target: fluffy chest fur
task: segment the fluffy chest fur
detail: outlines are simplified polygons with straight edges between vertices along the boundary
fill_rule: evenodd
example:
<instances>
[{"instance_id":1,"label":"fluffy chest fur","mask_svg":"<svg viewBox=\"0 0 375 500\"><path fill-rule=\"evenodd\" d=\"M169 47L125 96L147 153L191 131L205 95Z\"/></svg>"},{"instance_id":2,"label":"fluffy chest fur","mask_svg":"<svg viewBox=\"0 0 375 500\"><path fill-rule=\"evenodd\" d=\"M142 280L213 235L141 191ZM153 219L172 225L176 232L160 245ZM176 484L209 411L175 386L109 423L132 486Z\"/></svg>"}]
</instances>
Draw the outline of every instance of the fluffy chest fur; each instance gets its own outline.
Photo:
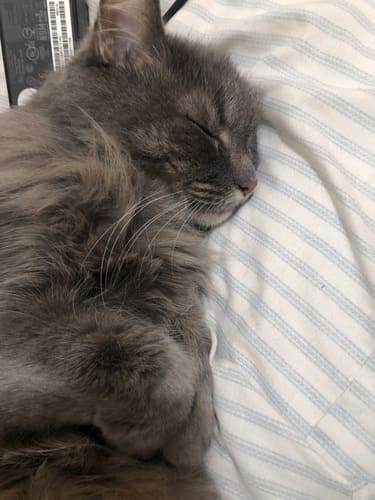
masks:
<instances>
[{"instance_id":1,"label":"fluffy chest fur","mask_svg":"<svg viewBox=\"0 0 375 500\"><path fill-rule=\"evenodd\" d=\"M29 112L19 112L10 117L4 116L3 121L7 123L8 134L0 139L2 152L0 163L1 181L0 192L0 301L6 311L5 304L12 304L12 310L18 307L25 313L25 299L58 301L66 308L87 303L104 305L109 308L124 308L159 319L167 311L189 302L188 297L203 289L208 268L208 261L205 242L189 224L191 216L186 203L167 191L162 183L148 178L136 169L113 141L106 140L106 136L94 131L95 147L86 149L84 155L63 153L43 118L33 119L35 127L32 136L29 131L21 146L12 133L15 127L22 134L22 123L32 118ZM26 165L34 155L34 163ZM50 140L45 143L46 133Z\"/></svg>"}]
</instances>

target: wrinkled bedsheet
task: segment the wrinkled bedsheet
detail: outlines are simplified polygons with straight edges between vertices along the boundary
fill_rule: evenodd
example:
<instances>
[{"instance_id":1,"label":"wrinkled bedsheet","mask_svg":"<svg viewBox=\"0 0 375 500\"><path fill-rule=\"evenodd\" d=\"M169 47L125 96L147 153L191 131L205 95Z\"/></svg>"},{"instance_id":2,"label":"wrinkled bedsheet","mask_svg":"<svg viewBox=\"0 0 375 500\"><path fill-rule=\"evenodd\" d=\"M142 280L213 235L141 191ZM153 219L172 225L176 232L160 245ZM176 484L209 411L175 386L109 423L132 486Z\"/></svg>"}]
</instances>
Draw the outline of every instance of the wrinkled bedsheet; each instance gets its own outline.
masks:
<instances>
[{"instance_id":1,"label":"wrinkled bedsheet","mask_svg":"<svg viewBox=\"0 0 375 500\"><path fill-rule=\"evenodd\" d=\"M259 186L251 202L238 213L234 220L211 235L211 246L222 255L214 274L214 289L208 307L208 316L215 339L216 353L213 362L219 431L209 456L208 463L226 499L346 500L375 499L375 324L374 320L375 236L375 2L368 0L344 1L260 0L190 0L169 24L170 30L216 46L230 54L238 67L259 89L263 106L262 122L259 132Z\"/></svg>"}]
</instances>

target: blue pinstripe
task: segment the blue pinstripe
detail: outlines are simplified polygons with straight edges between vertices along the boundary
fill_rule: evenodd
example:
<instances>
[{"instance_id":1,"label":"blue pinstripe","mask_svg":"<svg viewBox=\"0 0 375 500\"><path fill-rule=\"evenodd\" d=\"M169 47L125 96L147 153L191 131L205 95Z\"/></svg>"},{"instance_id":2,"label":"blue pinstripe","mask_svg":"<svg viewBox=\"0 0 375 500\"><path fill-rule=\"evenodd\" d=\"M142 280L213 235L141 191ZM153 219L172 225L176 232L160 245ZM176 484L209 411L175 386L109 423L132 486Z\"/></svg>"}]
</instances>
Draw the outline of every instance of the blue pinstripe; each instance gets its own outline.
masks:
<instances>
[{"instance_id":1,"label":"blue pinstripe","mask_svg":"<svg viewBox=\"0 0 375 500\"><path fill-rule=\"evenodd\" d=\"M350 457L331 439L322 431L318 428L314 427L309 437L314 441L315 441L332 457L343 467L350 473L355 473L358 478L363 479L363 481L371 482L375 482L375 475L370 474L366 471Z\"/></svg>"},{"instance_id":2,"label":"blue pinstripe","mask_svg":"<svg viewBox=\"0 0 375 500\"><path fill-rule=\"evenodd\" d=\"M273 365L278 364L279 371L305 395L311 402L315 404L324 411L329 410L330 404L323 397L301 379L298 374L293 373L293 369L285 370L285 365L286 363L277 356L271 356L269 350L259 348L259 342L252 328L248 326L247 329L242 319L228 307L226 313L235 323L239 330L238 330L247 341L251 341L253 346ZM356 432L354 426L350 426L350 431L354 433ZM216 294L215 301L219 303L221 299ZM230 284L234 287L239 284L236 279L236 282ZM342 389L344 390L350 387L350 383L349 380L347 386ZM339 415L339 420L342 421L342 415ZM348 421L346 420L345 424L348 428ZM361 425L357 423L357 430ZM353 418L351 422L355 422ZM335 416L338 414L336 411Z\"/></svg>"},{"instance_id":3,"label":"blue pinstripe","mask_svg":"<svg viewBox=\"0 0 375 500\"><path fill-rule=\"evenodd\" d=\"M344 486L344 485L325 476L310 467L284 456L267 449L247 440L237 438L234 434L227 432L220 433L225 439L230 441L235 448L241 451L265 462L284 469L296 474L312 480L326 487L349 495L353 490Z\"/></svg>"},{"instance_id":4,"label":"blue pinstripe","mask_svg":"<svg viewBox=\"0 0 375 500\"><path fill-rule=\"evenodd\" d=\"M330 408L329 412L348 430L367 448L375 455L375 436L373 435L366 429L351 415L341 406L339 404L335 404Z\"/></svg>"},{"instance_id":5,"label":"blue pinstripe","mask_svg":"<svg viewBox=\"0 0 375 500\"><path fill-rule=\"evenodd\" d=\"M324 223L327 223L339 232L349 237L348 239L352 241L354 240L359 251L370 260L375 263L375 248L362 238L357 235L353 230L344 223L335 212L328 209L322 205L322 204L289 185L282 179L274 176L263 170L259 172L258 177L263 183L283 194L312 213Z\"/></svg>"},{"instance_id":6,"label":"blue pinstripe","mask_svg":"<svg viewBox=\"0 0 375 500\"><path fill-rule=\"evenodd\" d=\"M365 16L363 14L360 10L356 8L350 3L344 0L340 0L338 1L336 0L332 2L335 6L350 14L355 19L356 19L359 24L371 34L375 34L375 28L373 23Z\"/></svg>"},{"instance_id":7,"label":"blue pinstripe","mask_svg":"<svg viewBox=\"0 0 375 500\"><path fill-rule=\"evenodd\" d=\"M343 167L328 150L314 142L310 141L305 138L301 139L295 132L292 137L286 130L279 129L277 132L278 136L287 140L292 140L297 145L307 150L317 158L326 164L326 166L334 168L336 173L345 177L351 184L355 188L363 195L372 201L375 201L375 188L368 183L363 181L349 170ZM262 122L267 128L268 131L272 131L272 133L276 133L273 124L266 120Z\"/></svg>"},{"instance_id":8,"label":"blue pinstripe","mask_svg":"<svg viewBox=\"0 0 375 500\"><path fill-rule=\"evenodd\" d=\"M255 259L231 243L228 239L221 235L217 234L212 237L212 240L236 256L240 262L256 273L272 287L294 307L302 313L328 336L348 354L352 351L353 353L352 358L357 360L361 366L367 359L367 354L362 351L331 323L327 318L323 318L319 312L279 279L275 274L270 272ZM365 328L370 334L374 334L374 325L370 317L368 320L363 322ZM251 290L245 288L245 298L251 299ZM232 287L237 282L232 276ZM255 300L259 300L255 295Z\"/></svg>"},{"instance_id":9,"label":"blue pinstripe","mask_svg":"<svg viewBox=\"0 0 375 500\"><path fill-rule=\"evenodd\" d=\"M333 108L337 112L342 114L362 127L371 131L375 131L375 118L369 114L327 88L318 80L309 75L305 75L291 66L273 56L261 58L266 64L276 70L280 73L288 77L288 85L294 86L304 92L308 93L327 105ZM242 57L242 62L245 63L247 57ZM255 59L260 61L260 58ZM302 80L304 82L299 84Z\"/></svg>"},{"instance_id":10,"label":"blue pinstripe","mask_svg":"<svg viewBox=\"0 0 375 500\"><path fill-rule=\"evenodd\" d=\"M298 490L286 487L278 483L261 478L252 474L246 473L245 476L248 482L252 487L274 495L278 498L283 498L286 500L321 500L317 497ZM215 471L212 471L218 479L222 481L231 485L231 491L241 495L239 497L248 500L250 497L242 496L241 491L235 483L226 479ZM218 445L216 444L214 448L222 458L228 461L230 460L222 451Z\"/></svg>"},{"instance_id":11,"label":"blue pinstripe","mask_svg":"<svg viewBox=\"0 0 375 500\"><path fill-rule=\"evenodd\" d=\"M375 398L374 394L370 392L358 382L354 381L350 387L349 389L352 394L358 398L361 402L375 413ZM375 420L375 416L374 414L374 418Z\"/></svg>"},{"instance_id":12,"label":"blue pinstripe","mask_svg":"<svg viewBox=\"0 0 375 500\"><path fill-rule=\"evenodd\" d=\"M355 321L359 319L361 323L370 334L374 334L373 320L359 309L360 308L347 297L340 292L333 284L329 282L321 275L308 265L292 254L280 245L279 247L272 245L270 248L280 257L309 280L312 284L318 288L341 308L344 313L350 315ZM286 222L279 217L275 217L273 211L267 205L263 206L261 202L254 205L272 218L284 224ZM270 242L276 242L264 235L260 240L258 236L263 234L258 230L256 236L261 243L270 245ZM356 349L354 345L354 350L353 357L361 363L364 358L362 354L356 353ZM309 240L302 232L302 239L309 244ZM243 228L247 234L251 234L250 228ZM240 227L239 221L244 222L240 217L235 224ZM293 227L288 224L285 227ZM328 256L325 252L322 254Z\"/></svg>"},{"instance_id":13,"label":"blue pinstripe","mask_svg":"<svg viewBox=\"0 0 375 500\"><path fill-rule=\"evenodd\" d=\"M357 422L344 410L332 405L329 409L332 415L339 421L363 443L371 451L375 451L375 439L368 434L364 428ZM255 297L250 290L240 283L233 277L231 277L231 286L254 306L258 312L262 312L262 308L259 301L255 298L255 303L251 300ZM310 400L319 406L320 408L325 405L324 399L320 396L311 398L311 391L303 389L304 383L299 382L297 377L290 378L290 374L286 373L282 366L284 364L283 359L278 367L280 372L286 374L289 381L294 381L300 388L303 393L308 396ZM248 327L247 334L253 345L259 348L259 342L253 341L256 336L250 325ZM246 327L241 319L232 311L230 315L236 318L236 324L241 330L246 332ZM266 354L263 345L263 349L259 350L270 362L270 349ZM350 382L347 378L345 385L340 387L344 390L350 387ZM268 318L270 317L269 307L266 311L265 317ZM273 358L278 359L274 354ZM336 374L341 373L336 370ZM276 279L273 275L272 279ZM228 245L228 240L225 244Z\"/></svg>"},{"instance_id":14,"label":"blue pinstripe","mask_svg":"<svg viewBox=\"0 0 375 500\"><path fill-rule=\"evenodd\" d=\"M318 175L307 162L303 161L298 158L279 150L265 144L259 143L259 152L263 159L270 159L275 160L279 163L283 164L319 185L321 185L321 180ZM335 193L338 201L342 202L342 205L358 215L371 231L375 233L375 220L370 217L359 208L355 202L354 198L345 191L337 186L331 181L324 179L324 186L330 189L330 193ZM355 274L359 274L358 271L352 263L348 261L353 268ZM372 287L368 285L368 292L373 293ZM361 281L367 278L361 275Z\"/></svg>"},{"instance_id":15,"label":"blue pinstripe","mask_svg":"<svg viewBox=\"0 0 375 500\"><path fill-rule=\"evenodd\" d=\"M369 355L375 324L372 309L375 288L371 273L375 259L375 212L370 208L375 199L375 185L370 181L375 160L371 143L359 140L360 130L365 138L375 131L375 117L366 103L375 92L374 77L371 67L375 54L367 33L375 32L370 19L352 2L330 0L330 12L336 11L337 17L325 15L325 11L291 7L273 0L214 0L218 4L229 7L223 15L231 17L231 9L246 7L253 24L248 28L235 13L232 25L207 4L192 0L184 9L206 25L185 27L196 38L228 44L235 62L249 73L259 74L258 85L268 82L272 90L262 98L267 117L259 132L260 169L258 178L265 194L260 188L249 206L239 212L233 221L234 234L224 229L212 235L211 243L245 266L255 278L253 288L231 271L232 261L216 271L216 285L210 306L209 323L218 336L218 356L223 358L224 366L214 366L215 381L219 386L216 404L222 418L223 449L216 444L212 452L217 461L232 462L238 476L218 470L213 471L226 498L254 500L268 496L290 500L305 500L319 497L311 483L330 489L334 498L349 498L373 478L367 464L343 442L335 442L329 430L335 420L348 438L371 453L375 453L375 439L367 415L357 417L343 395L348 394L375 411L375 396L359 381L363 365L374 374L375 362ZM250 210L281 229L284 239L289 234L301 242L302 257L280 238L270 236L250 219ZM263 443L228 426L235 419L262 429L262 437L269 433L284 444L279 450L274 448L272 439ZM270 252L301 278L294 289L293 280L269 270L261 251ZM243 405L230 391L235 386L254 392L273 408L267 416L267 404L261 410L251 406L251 392ZM291 319L279 312L256 288L259 283L290 307ZM266 341L249 320L252 312L263 328L271 327L277 343ZM304 463L289 458L287 449L291 446L319 459ZM298 321L318 330L325 349L298 329ZM338 465L332 476L319 466L322 450ZM335 41L342 51L349 46L361 56L357 60L331 54ZM287 197L297 214L286 214L282 207L275 207L271 197L276 193L279 201ZM292 345L308 363L302 368L295 365L289 345L280 343L279 339ZM310 194L320 183L332 201L326 204ZM314 45L310 36L303 39L301 28L316 36L321 34L323 43ZM280 167L274 173L271 169L275 162L288 169L287 173L295 182L286 181ZM312 302L302 294L304 280L315 293ZM306 227L301 219L307 211L318 228ZM254 8L261 9L262 32L257 31ZM253 258L246 247L251 240L255 243L258 258ZM313 250L310 262L302 258L305 245ZM297 26L297 36L286 30L281 36L278 29ZM342 315L339 328L332 316L333 310ZM174 23L184 27L184 15L181 11ZM283 123L292 123L291 131L280 127L276 117ZM355 294L340 286L341 275L346 287L353 285ZM319 374L316 381L309 376L308 366ZM254 472L243 465L251 455ZM351 358L350 373L340 361ZM319 80L319 65L326 76L326 83ZM324 389L324 376L330 380L329 393ZM303 61L304 72L294 63L295 59ZM277 33L272 33L272 21L278 24ZM343 250L334 242L346 240ZM274 471L275 477L263 473L268 468ZM347 13L355 29L348 29ZM297 95L297 106L287 95ZM320 299L328 311L315 305ZM334 183L340 175L346 183ZM313 60L314 74L307 69ZM313 132L314 142L308 136L309 129ZM347 125L343 133L340 118ZM285 345L287 356L278 347ZM288 389L295 397L288 400ZM334 352L325 354L326 346ZM356 302L355 292L362 298Z\"/></svg>"},{"instance_id":16,"label":"blue pinstripe","mask_svg":"<svg viewBox=\"0 0 375 500\"><path fill-rule=\"evenodd\" d=\"M233 277L230 278L231 287L241 296L251 304L258 313L262 314L267 321L268 321L294 345L309 358L311 362L321 369L323 373L332 378L332 380L340 389L345 390L350 386L350 380L337 368L319 353L306 341L300 338L297 332L289 325L269 307L263 302L259 300L255 294L248 288ZM221 273L219 269L216 274L220 277Z\"/></svg>"},{"instance_id":17,"label":"blue pinstripe","mask_svg":"<svg viewBox=\"0 0 375 500\"><path fill-rule=\"evenodd\" d=\"M296 430L304 437L308 435L311 429L311 427L305 419L283 398L275 391L268 381L252 361L252 360L243 356L241 352L232 345L221 328L218 328L218 332L220 336L220 341L226 345L231 357L235 358L236 364L242 368L253 380L257 385L263 396L276 410L279 413L292 423ZM224 307L224 304L220 296L214 294L214 300L220 307Z\"/></svg>"},{"instance_id":18,"label":"blue pinstripe","mask_svg":"<svg viewBox=\"0 0 375 500\"><path fill-rule=\"evenodd\" d=\"M276 12L264 13L265 17L270 17L274 19L301 21L312 25L324 33L332 37L349 45L350 46L363 56L371 59L375 59L375 51L363 44L357 39L347 30L343 29L339 26L329 21L323 17L300 9L289 9L283 8L282 12ZM270 6L277 5L273 2L267 2Z\"/></svg>"},{"instance_id":19,"label":"blue pinstripe","mask_svg":"<svg viewBox=\"0 0 375 500\"><path fill-rule=\"evenodd\" d=\"M297 8L289 8L285 6L269 0L257 1L251 1L251 8L276 8L276 12L272 11L263 13L263 17L270 17L275 19L301 21L313 25L325 34L330 36L349 45L362 55L371 59L375 58L375 51L360 42L352 33L329 20L312 12ZM207 20L213 19L212 14L201 5L190 5L189 10L198 14L203 18ZM226 18L215 14L215 22L227 22ZM248 2L243 5L249 8Z\"/></svg>"},{"instance_id":20,"label":"blue pinstripe","mask_svg":"<svg viewBox=\"0 0 375 500\"><path fill-rule=\"evenodd\" d=\"M221 28L212 33L206 33L204 37L208 40L221 40L226 37L236 40L247 41L253 44L259 44L275 46L285 45L295 50L300 52L311 59L336 71L351 79L371 88L373 81L372 75L338 57L333 56L318 49L307 42L294 37L283 35L274 35L255 32L225 29ZM190 12L197 11L200 17L205 19L209 23L213 24L214 20L211 16L205 15L198 9L196 5L189 5ZM195 32L192 26L190 31Z\"/></svg>"},{"instance_id":21,"label":"blue pinstripe","mask_svg":"<svg viewBox=\"0 0 375 500\"><path fill-rule=\"evenodd\" d=\"M374 320L366 314L355 304L338 290L333 284L328 282L324 277L296 256L291 253L280 244L278 246L276 241L261 231L250 224L246 225L245 221L240 215L235 221L235 225L252 237L257 238L259 242L271 249L289 265L310 281L313 285L320 289L322 293L326 295L340 307L344 313L352 317L355 322L360 322L364 329L373 336L374 332ZM364 363L367 357L355 344L340 340L340 336L334 335L332 339L336 338L336 342L345 350L348 348L353 351L352 357L357 360L360 364ZM258 198L253 204L257 208L268 208L269 205L261 202ZM273 215L273 211L264 210L271 218ZM281 217L274 220L281 221ZM309 243L308 238L305 242ZM255 228L252 231L251 227Z\"/></svg>"},{"instance_id":22,"label":"blue pinstripe","mask_svg":"<svg viewBox=\"0 0 375 500\"><path fill-rule=\"evenodd\" d=\"M297 436L294 430L288 425L281 421L276 420L244 406L224 398L218 397L216 394L215 399L215 404L216 408L225 410L235 416L242 418L247 422L251 422L256 425L265 429L268 431L284 437L297 443L303 446L304 444L303 440ZM225 371L220 375L227 380L231 380L231 378L227 378ZM215 369L214 374L218 375L219 371Z\"/></svg>"},{"instance_id":23,"label":"blue pinstripe","mask_svg":"<svg viewBox=\"0 0 375 500\"><path fill-rule=\"evenodd\" d=\"M352 141L340 133L334 130L321 121L316 118L309 113L303 111L299 108L281 100L270 97L264 97L262 101L263 106L271 107L273 110L277 110L282 113L292 117L310 125L320 132L322 135L354 157L366 163L371 167L375 167L375 155L358 144L353 143Z\"/></svg>"},{"instance_id":24,"label":"blue pinstripe","mask_svg":"<svg viewBox=\"0 0 375 500\"><path fill-rule=\"evenodd\" d=\"M291 230L296 235L323 255L345 273L366 289L370 295L373 295L373 285L357 271L348 263L347 259L321 238L303 227L295 220L278 210L268 203L260 199L254 199L253 205L260 211L279 223ZM326 291L326 280L322 277L319 282L321 286L323 283L322 291L330 292L333 299L338 305L341 303L345 312L350 311L356 317L363 317L362 321L368 322L360 311L358 306L352 302L336 288L334 284L330 284ZM303 267L299 266L301 270L310 268L306 263ZM318 273L313 271L310 275L318 276ZM334 258L338 258L335 264ZM294 257L294 260L299 258ZM334 292L332 296L332 289Z\"/></svg>"},{"instance_id":25,"label":"blue pinstripe","mask_svg":"<svg viewBox=\"0 0 375 500\"><path fill-rule=\"evenodd\" d=\"M331 0L331 4L344 11L348 13L362 25L365 29L371 33L375 33L375 29L371 22L363 15L361 11L355 8L350 4L344 0ZM235 6L249 7L253 6L254 2L253 0L230 0L234 7ZM217 0L217 3L228 5L228 0ZM276 7L282 8L282 5L272 1L272 5ZM257 3L255 1L255 6Z\"/></svg>"},{"instance_id":26,"label":"blue pinstripe","mask_svg":"<svg viewBox=\"0 0 375 500\"><path fill-rule=\"evenodd\" d=\"M291 419L303 435L310 438L324 448L329 455L339 464L349 472L355 472L359 480L368 481L375 481L374 477L366 471L350 457L331 439L322 431L316 427L312 427L306 422L304 418L293 409L270 387L268 383L258 371L250 368L252 364L251 360L244 358L240 352L232 346L230 348L236 352L236 360L239 365L257 376L257 380L261 380L263 384L262 388L267 387L266 393L271 402L276 402L278 409L282 411L286 418ZM242 318L232 310L218 294L214 292L213 297L215 302L225 308L226 315L236 324L238 331L245 339L249 339L251 331L244 322ZM293 380L287 377L291 383L295 383L297 388L308 398L313 397L310 401L315 404L319 405L322 401L319 402L320 397L316 395L314 390L309 391L305 386L297 379ZM222 339L226 342L228 341L221 329L220 334ZM254 340L252 334L250 339Z\"/></svg>"},{"instance_id":27,"label":"blue pinstripe","mask_svg":"<svg viewBox=\"0 0 375 500\"><path fill-rule=\"evenodd\" d=\"M341 386L336 377L336 384L343 390L349 390L367 406L375 412L375 397L370 393L357 381L352 383L347 378ZM265 308L265 317L283 334L288 336L293 332L293 328L285 323L280 317L280 324L274 323L272 320L275 313L270 310L270 308ZM224 347L226 346L226 350L227 354L230 354L231 348L229 347L229 343L223 335L224 335L220 325L216 324L215 330L221 335ZM330 374L326 370L327 365L329 368L330 364L326 359L323 363L320 362L316 363L316 357L311 359L318 365L323 372ZM240 293L244 298L249 297L239 286L239 282L232 277L230 278L231 286L233 286L233 282L240 289ZM337 372L339 376L344 376L333 366L334 374L337 378ZM219 300L218 304L223 306L223 302ZM249 387L254 387L248 380ZM257 308L258 312L262 312L262 309ZM283 405L277 404L278 409ZM363 357L369 361L365 354ZM280 325L285 328L280 329ZM259 306L259 302L255 305ZM275 401L274 397L271 401ZM222 274L222 271L217 271ZM218 296L216 295L216 301Z\"/></svg>"},{"instance_id":28,"label":"blue pinstripe","mask_svg":"<svg viewBox=\"0 0 375 500\"><path fill-rule=\"evenodd\" d=\"M317 144L305 138L303 140L295 134L293 138L294 143L307 149L317 157L321 159L329 165L327 166L333 167L342 175L348 179L356 189L371 200L375 202L375 188L371 185L363 181L358 177L357 177L350 171L342 166L328 150ZM278 131L281 137L290 137L288 133L284 130ZM268 123L268 127L272 127L272 123Z\"/></svg>"}]
</instances>

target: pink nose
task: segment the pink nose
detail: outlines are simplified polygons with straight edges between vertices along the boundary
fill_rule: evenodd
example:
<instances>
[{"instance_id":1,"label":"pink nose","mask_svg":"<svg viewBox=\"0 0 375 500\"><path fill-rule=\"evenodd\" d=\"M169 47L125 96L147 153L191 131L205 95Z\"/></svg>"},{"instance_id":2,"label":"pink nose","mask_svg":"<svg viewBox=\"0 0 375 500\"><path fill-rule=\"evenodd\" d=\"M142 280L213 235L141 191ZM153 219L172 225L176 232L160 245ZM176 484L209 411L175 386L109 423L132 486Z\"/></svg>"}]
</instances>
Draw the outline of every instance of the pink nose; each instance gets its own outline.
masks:
<instances>
[{"instance_id":1,"label":"pink nose","mask_svg":"<svg viewBox=\"0 0 375 500\"><path fill-rule=\"evenodd\" d=\"M256 179L249 181L240 185L239 187L245 196L246 195L253 192L255 189L258 183Z\"/></svg>"}]
</instances>

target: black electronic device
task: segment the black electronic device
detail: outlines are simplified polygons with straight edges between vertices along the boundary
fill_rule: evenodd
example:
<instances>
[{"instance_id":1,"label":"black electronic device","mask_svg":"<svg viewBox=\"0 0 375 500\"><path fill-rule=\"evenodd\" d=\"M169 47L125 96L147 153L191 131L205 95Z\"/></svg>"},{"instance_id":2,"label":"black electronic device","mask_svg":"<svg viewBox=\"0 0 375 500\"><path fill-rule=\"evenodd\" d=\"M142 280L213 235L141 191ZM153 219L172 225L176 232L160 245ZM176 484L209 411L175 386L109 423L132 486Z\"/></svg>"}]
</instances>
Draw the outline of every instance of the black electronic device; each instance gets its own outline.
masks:
<instances>
[{"instance_id":1,"label":"black electronic device","mask_svg":"<svg viewBox=\"0 0 375 500\"><path fill-rule=\"evenodd\" d=\"M48 72L62 68L73 55L78 43L85 33L89 25L88 9L85 0L0 0L0 30L3 59L10 106L16 106L23 103L35 90L39 88Z\"/></svg>"}]
</instances>

